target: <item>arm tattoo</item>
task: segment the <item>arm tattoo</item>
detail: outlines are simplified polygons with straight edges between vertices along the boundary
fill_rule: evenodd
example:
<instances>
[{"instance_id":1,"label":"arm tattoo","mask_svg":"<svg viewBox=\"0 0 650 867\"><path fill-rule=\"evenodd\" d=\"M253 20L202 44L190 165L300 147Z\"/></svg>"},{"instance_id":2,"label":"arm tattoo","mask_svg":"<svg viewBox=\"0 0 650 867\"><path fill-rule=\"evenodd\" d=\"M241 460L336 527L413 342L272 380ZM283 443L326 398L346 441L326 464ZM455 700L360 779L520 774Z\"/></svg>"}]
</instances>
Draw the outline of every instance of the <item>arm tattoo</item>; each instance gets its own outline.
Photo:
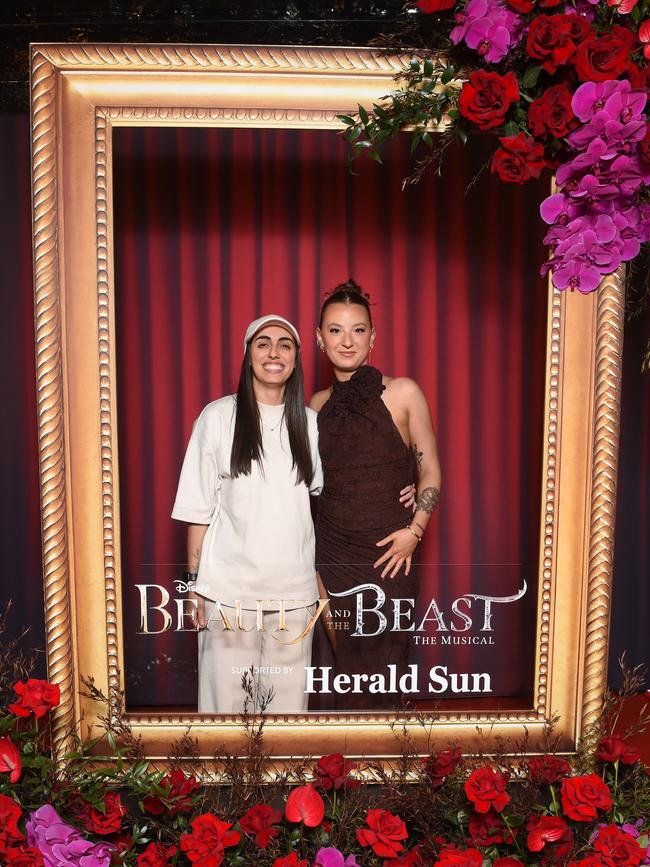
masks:
<instances>
[{"instance_id":1,"label":"arm tattoo","mask_svg":"<svg viewBox=\"0 0 650 867\"><path fill-rule=\"evenodd\" d=\"M419 472L421 470L421 466L422 462L423 454L422 452L418 450L416 442L411 447L411 451Z\"/></svg>"},{"instance_id":2,"label":"arm tattoo","mask_svg":"<svg viewBox=\"0 0 650 867\"><path fill-rule=\"evenodd\" d=\"M192 553L190 559L190 570L188 571L194 572L198 570L199 565L200 561L201 549L197 548Z\"/></svg>"},{"instance_id":3,"label":"arm tattoo","mask_svg":"<svg viewBox=\"0 0 650 867\"><path fill-rule=\"evenodd\" d=\"M437 505L439 497L439 489L432 487L427 487L418 496L416 503L416 511L421 510L429 514L432 514Z\"/></svg>"}]
</instances>

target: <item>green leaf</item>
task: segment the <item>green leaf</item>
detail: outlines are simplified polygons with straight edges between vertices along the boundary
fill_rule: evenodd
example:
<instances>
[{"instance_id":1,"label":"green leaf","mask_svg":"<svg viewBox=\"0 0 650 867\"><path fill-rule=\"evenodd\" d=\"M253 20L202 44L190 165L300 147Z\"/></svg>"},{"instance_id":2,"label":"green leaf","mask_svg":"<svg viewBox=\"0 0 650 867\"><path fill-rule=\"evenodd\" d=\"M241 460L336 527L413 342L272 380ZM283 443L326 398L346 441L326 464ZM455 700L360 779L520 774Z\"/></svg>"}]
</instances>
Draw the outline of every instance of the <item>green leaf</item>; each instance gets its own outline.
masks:
<instances>
[{"instance_id":1,"label":"green leaf","mask_svg":"<svg viewBox=\"0 0 650 867\"><path fill-rule=\"evenodd\" d=\"M454 76L456 72L455 67L452 65L446 67L442 73L440 80L444 85L450 82Z\"/></svg>"},{"instance_id":2,"label":"green leaf","mask_svg":"<svg viewBox=\"0 0 650 867\"><path fill-rule=\"evenodd\" d=\"M355 124L355 120L350 116L348 115L337 115L337 118L347 125L352 126Z\"/></svg>"},{"instance_id":3,"label":"green leaf","mask_svg":"<svg viewBox=\"0 0 650 867\"><path fill-rule=\"evenodd\" d=\"M541 70L541 66L537 65L531 65L525 72L521 80L521 86L527 89L534 87L537 83Z\"/></svg>"},{"instance_id":4,"label":"green leaf","mask_svg":"<svg viewBox=\"0 0 650 867\"><path fill-rule=\"evenodd\" d=\"M371 158L380 164L384 164L378 152L374 151L369 154L370 158Z\"/></svg>"},{"instance_id":5,"label":"green leaf","mask_svg":"<svg viewBox=\"0 0 650 867\"><path fill-rule=\"evenodd\" d=\"M448 117L452 120L457 120L459 116L459 110L455 108L451 108L448 113Z\"/></svg>"},{"instance_id":6,"label":"green leaf","mask_svg":"<svg viewBox=\"0 0 650 867\"><path fill-rule=\"evenodd\" d=\"M464 144L466 144L468 137L466 130L461 126L457 124L455 128L456 135L460 140Z\"/></svg>"},{"instance_id":7,"label":"green leaf","mask_svg":"<svg viewBox=\"0 0 650 867\"><path fill-rule=\"evenodd\" d=\"M430 78L433 74L433 70L434 68L433 63L431 59L426 59L424 63L423 70L424 77Z\"/></svg>"},{"instance_id":8,"label":"green leaf","mask_svg":"<svg viewBox=\"0 0 650 867\"><path fill-rule=\"evenodd\" d=\"M368 113L364 107L360 105L359 106L359 115L364 125L367 125L368 123L369 118Z\"/></svg>"},{"instance_id":9,"label":"green leaf","mask_svg":"<svg viewBox=\"0 0 650 867\"><path fill-rule=\"evenodd\" d=\"M505 125L504 131L507 137L511 137L517 136L520 131L519 127L516 123L512 121L508 121Z\"/></svg>"},{"instance_id":10,"label":"green leaf","mask_svg":"<svg viewBox=\"0 0 650 867\"><path fill-rule=\"evenodd\" d=\"M354 126L356 127L351 128L349 132L347 137L349 142L352 143L356 141L360 136L362 131L359 126Z\"/></svg>"},{"instance_id":11,"label":"green leaf","mask_svg":"<svg viewBox=\"0 0 650 867\"><path fill-rule=\"evenodd\" d=\"M409 61L409 66L412 72L419 72L420 70L420 64L418 60L414 58Z\"/></svg>"},{"instance_id":12,"label":"green leaf","mask_svg":"<svg viewBox=\"0 0 650 867\"><path fill-rule=\"evenodd\" d=\"M425 131L422 136L422 141L431 149L433 149L433 143L432 138L429 132Z\"/></svg>"}]
</instances>

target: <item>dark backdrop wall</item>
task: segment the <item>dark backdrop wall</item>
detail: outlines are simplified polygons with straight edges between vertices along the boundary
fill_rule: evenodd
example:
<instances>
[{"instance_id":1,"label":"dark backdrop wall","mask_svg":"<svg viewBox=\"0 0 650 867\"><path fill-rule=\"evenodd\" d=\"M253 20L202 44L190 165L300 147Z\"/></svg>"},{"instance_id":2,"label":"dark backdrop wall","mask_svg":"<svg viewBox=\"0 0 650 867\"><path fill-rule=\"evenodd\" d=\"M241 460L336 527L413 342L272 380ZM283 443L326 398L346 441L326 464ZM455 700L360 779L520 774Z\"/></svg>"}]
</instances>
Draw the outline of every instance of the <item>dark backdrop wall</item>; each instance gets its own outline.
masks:
<instances>
[{"instance_id":1,"label":"dark backdrop wall","mask_svg":"<svg viewBox=\"0 0 650 867\"><path fill-rule=\"evenodd\" d=\"M44 647L39 527L38 468L34 379L34 358L29 197L29 128L27 115L1 115L0 120L0 151L3 197L0 207L0 244L3 250L2 289L2 393L5 415L2 472L3 489L2 528L6 575L1 587L4 599L13 599L13 610L9 619L9 634L16 635L25 627L30 628L29 644ZM625 345L622 431L611 653L612 660L625 648L632 663L648 659L648 632L644 616L648 609L648 583L650 524L650 475L648 437L650 430L650 372L641 373L642 359L650 331L649 311L628 326ZM176 433L175 455L193 412L206 400L232 387L234 355L229 367L222 366L222 380L201 380L185 405L182 436ZM526 227L514 223L508 209L497 210L501 222L480 225L491 229L496 242L509 239L513 231L538 233L537 222ZM385 276L378 265L375 271L354 274L358 278L382 283ZM393 347L389 340L385 347L386 355L377 361L395 369ZM429 217L425 208L405 218L415 226ZM305 322L313 316L317 300L315 295L301 314ZM338 272L323 272L323 288L338 279ZM323 373L313 366L310 385L321 384ZM379 218L386 203L373 202L372 219ZM359 266L346 253L345 270L354 272ZM434 395L434 415L442 410L442 395ZM476 280L466 282L464 291L479 292ZM465 339L481 338L480 332L465 332ZM469 369L459 372L461 381L469 378ZM429 303L426 296L416 296L420 305ZM522 296L520 303L531 306L530 297ZM265 296L257 294L255 303L266 303ZM543 291L539 282L527 292ZM295 315L295 309L288 305L285 312ZM443 545L439 526L437 545ZM178 185L182 179L174 176L173 183ZM468 527L477 526L470 516ZM453 296L442 303L454 304ZM473 400L484 399L478 391Z\"/></svg>"}]
</instances>

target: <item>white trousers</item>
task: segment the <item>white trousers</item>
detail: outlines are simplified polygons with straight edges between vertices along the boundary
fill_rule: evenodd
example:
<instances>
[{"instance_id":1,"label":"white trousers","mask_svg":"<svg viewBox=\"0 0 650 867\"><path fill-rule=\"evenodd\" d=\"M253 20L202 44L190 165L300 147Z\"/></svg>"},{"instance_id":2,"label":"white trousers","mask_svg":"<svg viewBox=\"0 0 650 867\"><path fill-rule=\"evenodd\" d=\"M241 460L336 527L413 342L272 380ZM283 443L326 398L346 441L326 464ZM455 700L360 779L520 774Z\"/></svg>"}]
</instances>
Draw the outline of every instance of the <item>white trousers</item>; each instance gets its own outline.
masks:
<instances>
[{"instance_id":1,"label":"white trousers","mask_svg":"<svg viewBox=\"0 0 650 867\"><path fill-rule=\"evenodd\" d=\"M214 611L206 629L198 633L198 664L199 674L198 713L239 714L243 712L256 713L262 709L268 713L302 713L307 710L306 669L311 663L312 630L300 641L294 644L281 643L299 636L307 626L315 609L314 605L284 612L287 631L278 631L279 613L271 611L262 613L262 630L257 629L257 615L255 611L242 611L242 623L246 631L237 628L234 608L224 608L233 629L227 630L221 617ZM248 692L241 683L244 676L250 684ZM210 617L211 603L206 599L206 614Z\"/></svg>"}]
</instances>

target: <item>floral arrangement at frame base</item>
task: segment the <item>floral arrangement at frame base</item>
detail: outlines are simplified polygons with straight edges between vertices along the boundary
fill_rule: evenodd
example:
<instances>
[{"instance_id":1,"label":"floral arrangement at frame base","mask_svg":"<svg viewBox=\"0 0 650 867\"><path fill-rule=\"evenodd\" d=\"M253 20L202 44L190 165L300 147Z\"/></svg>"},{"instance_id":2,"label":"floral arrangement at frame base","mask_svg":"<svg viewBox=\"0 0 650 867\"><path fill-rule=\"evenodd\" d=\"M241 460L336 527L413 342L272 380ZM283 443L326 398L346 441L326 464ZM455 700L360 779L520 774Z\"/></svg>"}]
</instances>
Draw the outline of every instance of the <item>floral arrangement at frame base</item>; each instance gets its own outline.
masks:
<instances>
[{"instance_id":1,"label":"floral arrangement at frame base","mask_svg":"<svg viewBox=\"0 0 650 867\"><path fill-rule=\"evenodd\" d=\"M353 158L365 153L381 162L380 145L406 127L411 128L413 150L425 149L407 183L417 181L432 163L440 170L443 151L454 138L465 142L471 132L495 133L495 148L489 167L504 183L521 184L549 169L556 172L557 191L541 204L541 218L550 226L544 240L552 252L541 273L550 272L554 287L588 293L597 288L603 276L636 258L650 238L650 128L648 117L646 66L650 57L650 0L419 0L406 6L412 20L402 37L381 37L380 46L415 52L409 70L397 76L399 88L369 110L360 106L357 116L342 116Z\"/></svg>"},{"instance_id":2,"label":"floral arrangement at frame base","mask_svg":"<svg viewBox=\"0 0 650 867\"><path fill-rule=\"evenodd\" d=\"M248 744L244 755L218 757L227 774L228 786L200 786L198 751L189 734L177 745L170 772L151 769L127 726L110 728L91 741L78 741L57 773L48 749L48 713L59 703L59 688L20 671L23 660L12 645L0 650L0 863L25 867L108 867L114 865L162 867L166 865L292 867L517 867L524 865L584 867L636 867L650 864L650 778L630 740L648 722L644 717L622 734L613 732L623 699L608 695L600 719L571 761L557 754L552 728L548 732L545 751L532 758L523 754L526 744L505 744L499 755L464 757L456 746L436 747L425 759L412 754L408 738L396 734L403 753L393 774L369 765L378 785L359 785L360 765L334 753L297 769L291 780L279 773L269 784L264 775L263 717L241 719ZM639 691L641 672L628 672L623 696ZM106 701L90 679L85 685L92 699ZM103 745L108 755L97 755Z\"/></svg>"}]
</instances>

